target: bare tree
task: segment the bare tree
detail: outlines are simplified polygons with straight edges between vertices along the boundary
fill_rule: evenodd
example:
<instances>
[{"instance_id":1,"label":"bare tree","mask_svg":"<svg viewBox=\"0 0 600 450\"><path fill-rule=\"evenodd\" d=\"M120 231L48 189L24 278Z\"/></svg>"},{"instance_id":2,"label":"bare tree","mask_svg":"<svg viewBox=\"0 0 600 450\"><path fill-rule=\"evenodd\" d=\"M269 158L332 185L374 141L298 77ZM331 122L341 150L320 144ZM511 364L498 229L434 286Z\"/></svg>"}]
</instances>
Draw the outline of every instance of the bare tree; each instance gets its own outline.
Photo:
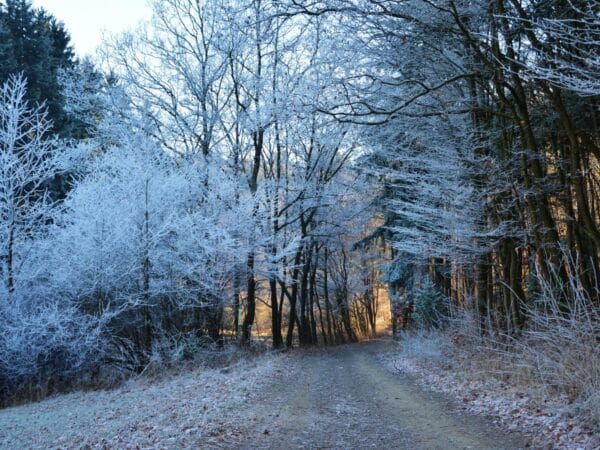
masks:
<instances>
[{"instance_id":1,"label":"bare tree","mask_svg":"<svg viewBox=\"0 0 600 450\"><path fill-rule=\"evenodd\" d=\"M47 118L45 106L29 106L26 100L26 81L23 76L13 76L0 87L0 223L2 294L8 301L12 301L19 282L21 271L26 268L28 256L33 242L44 230L52 217L54 206L48 191L48 184L58 172L55 162L56 141L48 136L52 124Z\"/></svg>"}]
</instances>

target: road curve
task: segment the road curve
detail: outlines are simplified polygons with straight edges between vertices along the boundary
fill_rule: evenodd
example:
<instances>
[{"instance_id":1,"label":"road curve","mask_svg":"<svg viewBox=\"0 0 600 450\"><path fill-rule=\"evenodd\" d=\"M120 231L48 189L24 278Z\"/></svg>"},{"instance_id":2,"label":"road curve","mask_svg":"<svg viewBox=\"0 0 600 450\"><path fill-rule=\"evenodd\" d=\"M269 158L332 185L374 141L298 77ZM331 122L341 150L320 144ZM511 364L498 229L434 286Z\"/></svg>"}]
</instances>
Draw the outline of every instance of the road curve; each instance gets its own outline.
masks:
<instances>
[{"instance_id":1,"label":"road curve","mask_svg":"<svg viewBox=\"0 0 600 450\"><path fill-rule=\"evenodd\" d=\"M425 392L408 379L388 371L376 359L377 354L390 348L390 341L373 341L359 344L302 352L292 356L293 373L279 380L275 379L247 409L246 419L236 449L369 449L508 449L523 448L525 440L521 437L503 432L481 419L456 412L444 398L437 394Z\"/></svg>"}]
</instances>

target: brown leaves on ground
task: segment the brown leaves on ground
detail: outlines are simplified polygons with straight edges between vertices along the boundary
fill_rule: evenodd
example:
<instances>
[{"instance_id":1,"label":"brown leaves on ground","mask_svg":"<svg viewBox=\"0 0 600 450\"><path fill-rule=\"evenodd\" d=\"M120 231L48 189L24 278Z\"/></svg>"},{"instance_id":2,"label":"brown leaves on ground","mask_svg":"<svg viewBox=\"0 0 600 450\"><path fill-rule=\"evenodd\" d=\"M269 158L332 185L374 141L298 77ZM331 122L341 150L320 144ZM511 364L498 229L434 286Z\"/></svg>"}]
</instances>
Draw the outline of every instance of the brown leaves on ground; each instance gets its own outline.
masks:
<instances>
[{"instance_id":1,"label":"brown leaves on ground","mask_svg":"<svg viewBox=\"0 0 600 450\"><path fill-rule=\"evenodd\" d=\"M559 448L572 450L581 449L600 449L600 434L580 424L586 421L576 415L566 395L543 395L534 390L528 391L492 377L479 376L463 371L446 358L420 358L415 354L406 355L400 351L381 354L380 359L384 365L390 369L411 376L424 388L445 394L457 400L457 408L470 413L483 415L507 430L524 432L532 436L531 446Z\"/></svg>"}]
</instances>

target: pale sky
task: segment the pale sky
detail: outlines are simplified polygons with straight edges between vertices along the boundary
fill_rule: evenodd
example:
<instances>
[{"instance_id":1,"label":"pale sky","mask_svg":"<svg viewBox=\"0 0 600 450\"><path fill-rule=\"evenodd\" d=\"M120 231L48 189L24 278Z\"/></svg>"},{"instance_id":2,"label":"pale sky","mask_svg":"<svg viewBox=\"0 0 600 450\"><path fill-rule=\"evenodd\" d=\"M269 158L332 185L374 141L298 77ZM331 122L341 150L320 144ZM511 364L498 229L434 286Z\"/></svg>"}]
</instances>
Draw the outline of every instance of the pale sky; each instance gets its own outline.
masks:
<instances>
[{"instance_id":1,"label":"pale sky","mask_svg":"<svg viewBox=\"0 0 600 450\"><path fill-rule=\"evenodd\" d=\"M33 5L37 7L43 7L64 23L71 36L72 44L79 56L92 53L101 41L103 32L118 33L134 27L141 20L150 17L150 9L147 5L147 0L33 0Z\"/></svg>"}]
</instances>

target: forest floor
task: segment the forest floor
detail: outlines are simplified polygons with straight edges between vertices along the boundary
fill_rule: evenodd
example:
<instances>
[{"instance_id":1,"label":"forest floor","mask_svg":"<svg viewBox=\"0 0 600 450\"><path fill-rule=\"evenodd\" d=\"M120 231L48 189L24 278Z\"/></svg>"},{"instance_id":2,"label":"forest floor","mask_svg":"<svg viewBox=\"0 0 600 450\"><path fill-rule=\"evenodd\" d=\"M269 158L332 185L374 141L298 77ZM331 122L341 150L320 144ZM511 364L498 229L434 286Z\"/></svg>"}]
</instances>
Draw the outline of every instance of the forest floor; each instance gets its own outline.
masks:
<instances>
[{"instance_id":1,"label":"forest floor","mask_svg":"<svg viewBox=\"0 0 600 450\"><path fill-rule=\"evenodd\" d=\"M480 449L521 448L527 445L525 437L502 431L481 418L460 412L447 397L421 389L414 382L387 369L377 358L382 352L391 351L393 344L389 341L374 341L353 345L265 356L220 370L197 370L165 380L134 380L115 390L64 395L41 402L0 411L0 448L12 449L29 448L177 448L291 449L296 448L325 449L335 448Z\"/></svg>"},{"instance_id":2,"label":"forest floor","mask_svg":"<svg viewBox=\"0 0 600 450\"><path fill-rule=\"evenodd\" d=\"M600 434L594 419L594 399L590 399L588 403L570 400L565 394L527 375L525 362L506 360L506 355L498 354L489 349L463 344L451 344L452 339L440 332L404 334L398 342L389 345L390 350L379 353L378 358L390 371L407 376L427 391L435 391L453 400L454 408L481 417L507 430L527 434L527 445L534 448L556 448L568 450L591 450L600 449Z\"/></svg>"}]
</instances>

